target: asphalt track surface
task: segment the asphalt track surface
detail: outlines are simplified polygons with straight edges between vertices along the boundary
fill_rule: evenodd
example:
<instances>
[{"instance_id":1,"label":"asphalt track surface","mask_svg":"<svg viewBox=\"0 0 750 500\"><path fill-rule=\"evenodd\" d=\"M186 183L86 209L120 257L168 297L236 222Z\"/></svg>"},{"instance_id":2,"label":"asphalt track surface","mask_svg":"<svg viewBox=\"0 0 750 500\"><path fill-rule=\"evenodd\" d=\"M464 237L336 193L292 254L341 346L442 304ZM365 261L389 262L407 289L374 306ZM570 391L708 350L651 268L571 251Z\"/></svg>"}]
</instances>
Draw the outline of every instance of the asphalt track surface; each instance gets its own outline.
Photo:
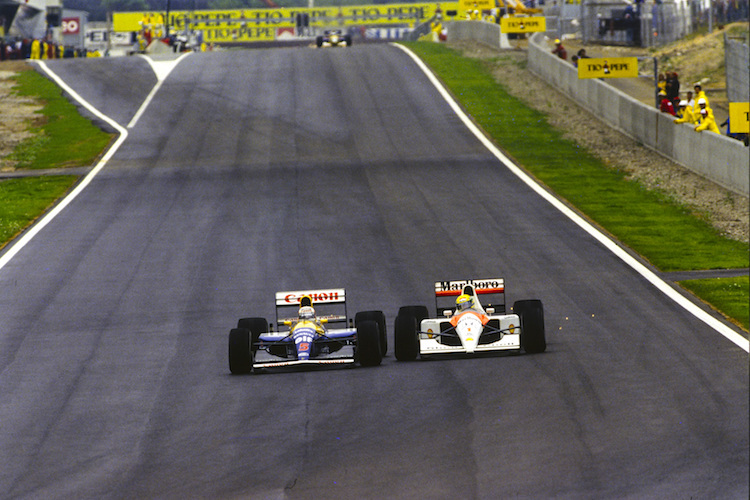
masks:
<instances>
[{"instance_id":1,"label":"asphalt track surface","mask_svg":"<svg viewBox=\"0 0 750 500\"><path fill-rule=\"evenodd\" d=\"M383 44L342 50L272 49L192 54L177 64L117 152L90 184L0 271L0 498L748 498L748 354L666 297L531 190L480 146L404 52ZM390 353L381 366L230 376L227 365L227 334L240 316L274 316L273 297L277 290L346 287L350 311L383 309L389 322ZM399 305L434 304L431 289L435 280L505 276L508 302L535 297L544 302L548 344L547 353L398 363L392 354L392 325ZM95 106L125 127L157 81L143 58L49 62L49 67Z\"/></svg>"}]
</instances>

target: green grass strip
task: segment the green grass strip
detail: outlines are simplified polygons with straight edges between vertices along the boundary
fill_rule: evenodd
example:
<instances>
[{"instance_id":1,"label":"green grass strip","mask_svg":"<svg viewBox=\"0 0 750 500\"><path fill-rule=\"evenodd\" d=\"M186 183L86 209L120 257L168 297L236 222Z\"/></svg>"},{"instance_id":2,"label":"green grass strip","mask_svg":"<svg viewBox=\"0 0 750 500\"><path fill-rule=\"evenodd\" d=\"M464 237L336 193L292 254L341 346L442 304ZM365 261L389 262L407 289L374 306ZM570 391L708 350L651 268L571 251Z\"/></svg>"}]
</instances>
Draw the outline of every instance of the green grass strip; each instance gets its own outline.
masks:
<instances>
[{"instance_id":1,"label":"green grass strip","mask_svg":"<svg viewBox=\"0 0 750 500\"><path fill-rule=\"evenodd\" d=\"M63 175L59 176L50 176L28 177L13 179L7 179L0 181L0 248L4 245L27 227L59 198L65 194L77 181L78 177L70 175Z\"/></svg>"},{"instance_id":2,"label":"green grass strip","mask_svg":"<svg viewBox=\"0 0 750 500\"><path fill-rule=\"evenodd\" d=\"M44 118L40 134L20 144L9 157L17 162L16 169L41 169L86 166L92 165L109 143L113 135L103 131L92 123L89 119L81 116L75 106L64 97L60 88L51 81L34 71L29 70L19 72L14 78L16 82L14 90L18 95L33 96L41 100L44 106L41 112Z\"/></svg>"},{"instance_id":3,"label":"green grass strip","mask_svg":"<svg viewBox=\"0 0 750 500\"><path fill-rule=\"evenodd\" d=\"M609 167L583 147L572 141L563 138L561 132L549 125L544 114L531 108L506 92L502 85L495 82L487 65L497 63L462 57L460 53L441 44L416 42L405 44L427 63L490 137L505 151L557 194L567 200L625 244L632 248L658 268L665 271L704 269L741 268L750 266L750 252L747 244L726 238L706 222L691 214L690 210L667 198L664 194L646 189L639 183L625 179L625 173Z\"/></svg>"},{"instance_id":4,"label":"green grass strip","mask_svg":"<svg viewBox=\"0 0 750 500\"><path fill-rule=\"evenodd\" d=\"M689 290L731 318L735 319L746 330L750 329L750 306L748 306L748 296L750 296L750 277L746 276L735 278L723 278L680 281L680 285Z\"/></svg>"}]
</instances>

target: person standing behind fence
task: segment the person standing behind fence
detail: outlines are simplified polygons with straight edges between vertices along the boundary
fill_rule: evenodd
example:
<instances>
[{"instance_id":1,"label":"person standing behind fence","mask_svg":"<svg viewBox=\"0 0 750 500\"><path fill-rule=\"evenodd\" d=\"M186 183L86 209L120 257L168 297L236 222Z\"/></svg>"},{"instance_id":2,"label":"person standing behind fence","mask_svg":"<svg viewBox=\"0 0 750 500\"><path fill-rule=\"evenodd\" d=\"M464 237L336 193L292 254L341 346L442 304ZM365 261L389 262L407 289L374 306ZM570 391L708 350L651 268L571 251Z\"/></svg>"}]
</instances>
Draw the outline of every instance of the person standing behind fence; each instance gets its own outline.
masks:
<instances>
[{"instance_id":1,"label":"person standing behind fence","mask_svg":"<svg viewBox=\"0 0 750 500\"><path fill-rule=\"evenodd\" d=\"M687 91L687 98L686 96L687 105L691 108L691 112L695 107L695 100L693 97L693 92L691 91Z\"/></svg>"},{"instance_id":2,"label":"person standing behind fence","mask_svg":"<svg viewBox=\"0 0 750 500\"><path fill-rule=\"evenodd\" d=\"M705 130L719 134L721 133L715 121L714 115L710 108L704 107L699 110L697 115L698 119L698 123L694 129L697 132L701 132Z\"/></svg>"},{"instance_id":3,"label":"person standing behind fence","mask_svg":"<svg viewBox=\"0 0 750 500\"><path fill-rule=\"evenodd\" d=\"M675 107L677 107L680 100L679 97L680 84L677 72L668 72L666 76L666 84L665 88L668 98L671 100Z\"/></svg>"},{"instance_id":4,"label":"person standing behind fence","mask_svg":"<svg viewBox=\"0 0 750 500\"><path fill-rule=\"evenodd\" d=\"M668 113L674 116L675 114L674 106L672 102L668 97L665 91L659 91L659 96L661 100L660 103L660 112Z\"/></svg>"},{"instance_id":5,"label":"person standing behind fence","mask_svg":"<svg viewBox=\"0 0 750 500\"><path fill-rule=\"evenodd\" d=\"M700 99L704 99L707 106L709 106L708 101L708 99L700 84L696 83L694 86L695 95L694 96L695 101L700 104Z\"/></svg>"},{"instance_id":6,"label":"person standing behind fence","mask_svg":"<svg viewBox=\"0 0 750 500\"><path fill-rule=\"evenodd\" d=\"M560 58L564 60L567 60L567 52L565 48L564 48L560 39L556 39L555 42L555 47L552 51L552 53L556 55Z\"/></svg>"},{"instance_id":7,"label":"person standing behind fence","mask_svg":"<svg viewBox=\"0 0 750 500\"><path fill-rule=\"evenodd\" d=\"M681 100L678 107L679 110L677 114L678 118L674 120L674 123L687 123L692 125L696 123L696 118L694 115L693 110L688 104L686 100Z\"/></svg>"}]
</instances>

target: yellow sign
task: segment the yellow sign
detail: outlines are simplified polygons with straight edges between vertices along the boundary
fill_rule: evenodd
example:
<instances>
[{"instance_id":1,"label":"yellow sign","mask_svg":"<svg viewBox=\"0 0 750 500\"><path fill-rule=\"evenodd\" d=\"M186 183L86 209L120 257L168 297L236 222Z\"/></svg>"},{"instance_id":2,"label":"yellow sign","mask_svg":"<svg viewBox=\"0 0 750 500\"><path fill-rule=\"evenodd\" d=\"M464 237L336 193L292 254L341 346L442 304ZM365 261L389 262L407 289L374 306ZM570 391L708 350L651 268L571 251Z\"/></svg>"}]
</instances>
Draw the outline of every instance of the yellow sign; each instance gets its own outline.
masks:
<instances>
[{"instance_id":1,"label":"yellow sign","mask_svg":"<svg viewBox=\"0 0 750 500\"><path fill-rule=\"evenodd\" d=\"M479 10L480 12L484 10L489 10L496 7L495 0L460 0L459 3L461 9L466 11Z\"/></svg>"},{"instance_id":2,"label":"yellow sign","mask_svg":"<svg viewBox=\"0 0 750 500\"><path fill-rule=\"evenodd\" d=\"M444 12L458 9L458 2L439 3L389 4L346 6L342 7L298 8L222 10L171 11L169 15L170 32L180 31L186 28L203 31L205 42L245 42L274 39L275 35L286 28L295 28L299 15L306 14L310 27L331 28L338 28L359 26L371 24L402 24L415 25L431 18L439 8ZM144 19L156 19L160 12L113 12L113 29L117 32L135 32L143 29Z\"/></svg>"},{"instance_id":3,"label":"yellow sign","mask_svg":"<svg viewBox=\"0 0 750 500\"><path fill-rule=\"evenodd\" d=\"M626 57L622 58L583 58L578 60L578 75L579 79L592 78L625 78L638 77L638 61L636 57Z\"/></svg>"},{"instance_id":4,"label":"yellow sign","mask_svg":"<svg viewBox=\"0 0 750 500\"><path fill-rule=\"evenodd\" d=\"M503 17L500 24L502 33L518 33L541 32L546 31L546 21L545 17Z\"/></svg>"},{"instance_id":5,"label":"yellow sign","mask_svg":"<svg viewBox=\"0 0 750 500\"><path fill-rule=\"evenodd\" d=\"M750 133L750 103L735 103L729 102L729 115L730 123L729 128L732 133Z\"/></svg>"}]
</instances>

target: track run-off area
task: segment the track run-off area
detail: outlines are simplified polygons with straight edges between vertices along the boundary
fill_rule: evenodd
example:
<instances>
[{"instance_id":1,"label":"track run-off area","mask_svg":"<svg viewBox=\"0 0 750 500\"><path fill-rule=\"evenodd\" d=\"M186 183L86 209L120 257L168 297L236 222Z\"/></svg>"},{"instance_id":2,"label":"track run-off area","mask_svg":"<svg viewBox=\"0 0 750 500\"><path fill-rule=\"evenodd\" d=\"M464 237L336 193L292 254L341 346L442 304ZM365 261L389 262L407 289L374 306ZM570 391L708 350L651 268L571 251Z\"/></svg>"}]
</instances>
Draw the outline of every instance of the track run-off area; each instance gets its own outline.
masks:
<instances>
[{"instance_id":1,"label":"track run-off area","mask_svg":"<svg viewBox=\"0 0 750 500\"><path fill-rule=\"evenodd\" d=\"M118 140L71 195L0 255L0 498L748 498L748 339L685 298L546 192L472 130L458 107L407 52L389 44L324 50L301 47L199 53L157 63L142 57L48 61L41 69L81 102L82 112L120 134ZM227 364L227 334L241 316L264 316L273 321L275 291L345 287L349 312L382 309L388 321L389 353L380 366L230 376ZM545 306L547 352L399 362L393 356L393 321L400 305L425 304L434 312L434 281L505 277L507 302L538 297Z\"/></svg>"}]
</instances>

